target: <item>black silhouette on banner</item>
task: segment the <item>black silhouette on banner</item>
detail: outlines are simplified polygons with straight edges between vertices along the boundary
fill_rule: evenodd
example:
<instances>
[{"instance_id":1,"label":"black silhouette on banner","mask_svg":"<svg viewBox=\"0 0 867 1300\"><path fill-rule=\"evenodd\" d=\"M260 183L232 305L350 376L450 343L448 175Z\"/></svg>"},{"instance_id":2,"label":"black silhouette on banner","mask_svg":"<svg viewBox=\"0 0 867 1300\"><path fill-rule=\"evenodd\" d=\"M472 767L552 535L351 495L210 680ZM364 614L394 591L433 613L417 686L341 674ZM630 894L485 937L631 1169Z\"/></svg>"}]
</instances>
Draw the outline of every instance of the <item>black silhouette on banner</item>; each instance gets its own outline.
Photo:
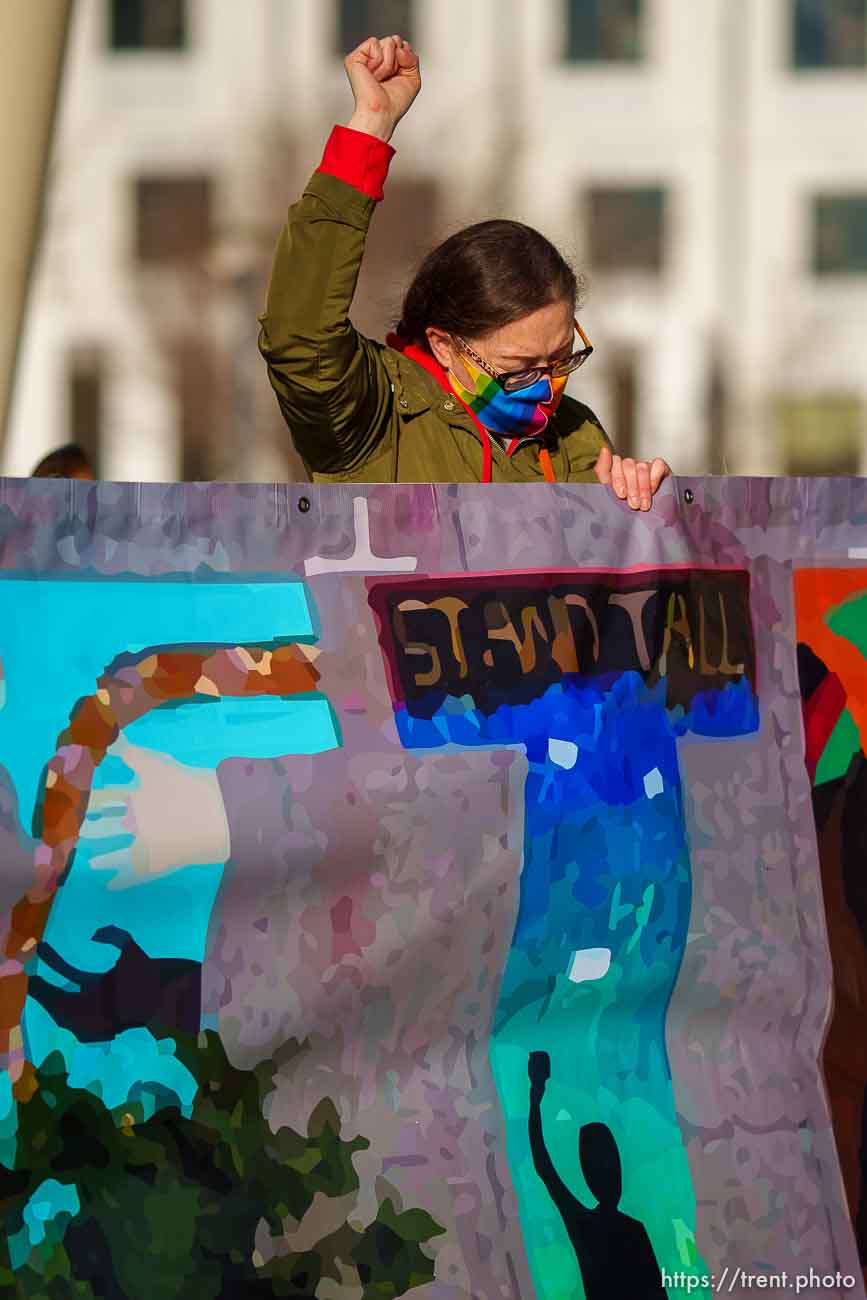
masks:
<instances>
[{"instance_id":1,"label":"black silhouette on banner","mask_svg":"<svg viewBox=\"0 0 867 1300\"><path fill-rule=\"evenodd\" d=\"M551 1069L549 1053L538 1050L530 1054L528 1068L530 1084L529 1136L534 1165L561 1216L579 1264L587 1300L668 1300L661 1279L661 1272L644 1225L618 1209L622 1191L622 1171L618 1147L609 1127L601 1122L582 1125L579 1134L579 1155L586 1184L599 1203L595 1208L588 1208L568 1189L559 1176L550 1157L543 1134L541 1106Z\"/></svg>"}]
</instances>

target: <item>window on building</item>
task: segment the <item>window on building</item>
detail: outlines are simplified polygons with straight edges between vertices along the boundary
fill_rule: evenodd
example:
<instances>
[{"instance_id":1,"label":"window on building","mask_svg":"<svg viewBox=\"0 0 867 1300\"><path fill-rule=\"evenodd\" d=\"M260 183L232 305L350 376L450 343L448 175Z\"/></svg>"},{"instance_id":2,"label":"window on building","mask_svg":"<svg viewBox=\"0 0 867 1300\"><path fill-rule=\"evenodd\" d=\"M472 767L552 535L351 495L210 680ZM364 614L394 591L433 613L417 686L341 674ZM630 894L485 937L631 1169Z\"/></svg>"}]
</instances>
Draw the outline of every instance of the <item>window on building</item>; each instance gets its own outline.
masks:
<instances>
[{"instance_id":1,"label":"window on building","mask_svg":"<svg viewBox=\"0 0 867 1300\"><path fill-rule=\"evenodd\" d=\"M67 361L66 376L66 418L65 441L77 444L85 454L98 476L103 429L104 373L104 358L99 349L87 349L72 351Z\"/></svg>"},{"instance_id":2,"label":"window on building","mask_svg":"<svg viewBox=\"0 0 867 1300\"><path fill-rule=\"evenodd\" d=\"M370 35L400 33L406 40L413 41L413 0L338 0L337 51L342 57L358 46Z\"/></svg>"},{"instance_id":3,"label":"window on building","mask_svg":"<svg viewBox=\"0 0 867 1300\"><path fill-rule=\"evenodd\" d=\"M109 11L109 47L115 51L158 51L181 50L187 46L187 9L186 0L110 0Z\"/></svg>"},{"instance_id":4,"label":"window on building","mask_svg":"<svg viewBox=\"0 0 867 1300\"><path fill-rule=\"evenodd\" d=\"M814 201L813 242L813 269L818 274L848 273L867 274L867 193L850 195L818 196Z\"/></svg>"},{"instance_id":5,"label":"window on building","mask_svg":"<svg viewBox=\"0 0 867 1300\"><path fill-rule=\"evenodd\" d=\"M186 481L209 481L218 475L219 422L216 407L217 395L216 356L214 348L205 340L184 337L177 339L172 349L179 414L179 427L181 458L181 478Z\"/></svg>"},{"instance_id":6,"label":"window on building","mask_svg":"<svg viewBox=\"0 0 867 1300\"><path fill-rule=\"evenodd\" d=\"M212 240L212 181L206 176L140 177L136 183L136 248L138 260L145 265L195 260L203 255Z\"/></svg>"},{"instance_id":7,"label":"window on building","mask_svg":"<svg viewBox=\"0 0 867 1300\"><path fill-rule=\"evenodd\" d=\"M592 269L600 271L639 271L657 273L663 270L665 254L665 217L666 197L663 188L596 188L587 192L585 212L588 256Z\"/></svg>"},{"instance_id":8,"label":"window on building","mask_svg":"<svg viewBox=\"0 0 867 1300\"><path fill-rule=\"evenodd\" d=\"M867 0L793 0L793 63L797 69L825 68L864 68L867 64Z\"/></svg>"},{"instance_id":9,"label":"window on building","mask_svg":"<svg viewBox=\"0 0 867 1300\"><path fill-rule=\"evenodd\" d=\"M718 353L712 357L705 396L707 440L710 473L728 473L726 450L727 429L729 416L729 398L726 371L721 357Z\"/></svg>"},{"instance_id":10,"label":"window on building","mask_svg":"<svg viewBox=\"0 0 867 1300\"><path fill-rule=\"evenodd\" d=\"M396 179L389 184L388 200L382 204L371 227L357 293L353 302L353 321L362 334L380 338L393 327L399 315L403 288L408 285L423 256L445 236L441 215L441 194L436 182L426 179Z\"/></svg>"},{"instance_id":11,"label":"window on building","mask_svg":"<svg viewBox=\"0 0 867 1300\"><path fill-rule=\"evenodd\" d=\"M611 411L612 415L610 434L617 452L622 456L635 456L637 445L637 408L638 380L637 357L632 349L620 348L615 351L610 370Z\"/></svg>"},{"instance_id":12,"label":"window on building","mask_svg":"<svg viewBox=\"0 0 867 1300\"><path fill-rule=\"evenodd\" d=\"M565 30L566 34L565 59L574 62L636 62L643 58L643 0L566 0Z\"/></svg>"},{"instance_id":13,"label":"window on building","mask_svg":"<svg viewBox=\"0 0 867 1300\"><path fill-rule=\"evenodd\" d=\"M807 397L784 398L779 401L779 424L782 438L783 472L792 475L847 475L860 473L865 437L865 413L862 403L856 395L829 393Z\"/></svg>"}]
</instances>

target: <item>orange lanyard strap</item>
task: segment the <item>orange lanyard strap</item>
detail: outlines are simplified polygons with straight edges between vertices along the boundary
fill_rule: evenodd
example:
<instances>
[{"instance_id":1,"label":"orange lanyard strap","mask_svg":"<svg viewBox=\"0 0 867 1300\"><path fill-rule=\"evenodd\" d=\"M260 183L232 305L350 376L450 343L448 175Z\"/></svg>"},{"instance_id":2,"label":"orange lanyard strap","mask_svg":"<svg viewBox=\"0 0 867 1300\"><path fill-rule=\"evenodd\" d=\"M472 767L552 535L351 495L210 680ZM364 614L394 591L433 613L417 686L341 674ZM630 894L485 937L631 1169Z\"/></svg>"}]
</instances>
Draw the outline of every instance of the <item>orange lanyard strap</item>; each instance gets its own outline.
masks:
<instances>
[{"instance_id":1,"label":"orange lanyard strap","mask_svg":"<svg viewBox=\"0 0 867 1300\"><path fill-rule=\"evenodd\" d=\"M547 448L542 447L538 453L540 465L545 479L549 482L556 482L557 480L550 454ZM511 457L521 443L522 439L514 438L507 448L507 455Z\"/></svg>"},{"instance_id":2,"label":"orange lanyard strap","mask_svg":"<svg viewBox=\"0 0 867 1300\"><path fill-rule=\"evenodd\" d=\"M545 480L552 483L557 481L550 454L547 448L541 448L539 452L539 460Z\"/></svg>"}]
</instances>

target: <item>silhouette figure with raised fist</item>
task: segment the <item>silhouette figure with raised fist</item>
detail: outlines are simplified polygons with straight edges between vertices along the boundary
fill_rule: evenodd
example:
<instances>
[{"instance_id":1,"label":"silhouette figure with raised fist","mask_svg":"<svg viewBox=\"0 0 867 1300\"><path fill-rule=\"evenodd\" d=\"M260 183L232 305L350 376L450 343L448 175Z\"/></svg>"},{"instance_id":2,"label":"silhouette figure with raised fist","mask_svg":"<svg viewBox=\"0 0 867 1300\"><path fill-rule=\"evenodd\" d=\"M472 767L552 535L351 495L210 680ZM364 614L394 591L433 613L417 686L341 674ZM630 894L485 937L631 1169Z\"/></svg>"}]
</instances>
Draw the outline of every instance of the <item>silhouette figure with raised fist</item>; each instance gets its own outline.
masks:
<instances>
[{"instance_id":1,"label":"silhouette figure with raised fist","mask_svg":"<svg viewBox=\"0 0 867 1300\"><path fill-rule=\"evenodd\" d=\"M530 1083L529 1139L535 1168L560 1214L577 1257L587 1300L667 1300L660 1270L645 1226L618 1209L622 1188L622 1172L618 1148L611 1130L603 1123L584 1124L579 1131L579 1156L586 1183L599 1204L589 1209L566 1187L554 1167L543 1136L541 1105L551 1070L549 1053L537 1050L530 1054L528 1068Z\"/></svg>"}]
</instances>

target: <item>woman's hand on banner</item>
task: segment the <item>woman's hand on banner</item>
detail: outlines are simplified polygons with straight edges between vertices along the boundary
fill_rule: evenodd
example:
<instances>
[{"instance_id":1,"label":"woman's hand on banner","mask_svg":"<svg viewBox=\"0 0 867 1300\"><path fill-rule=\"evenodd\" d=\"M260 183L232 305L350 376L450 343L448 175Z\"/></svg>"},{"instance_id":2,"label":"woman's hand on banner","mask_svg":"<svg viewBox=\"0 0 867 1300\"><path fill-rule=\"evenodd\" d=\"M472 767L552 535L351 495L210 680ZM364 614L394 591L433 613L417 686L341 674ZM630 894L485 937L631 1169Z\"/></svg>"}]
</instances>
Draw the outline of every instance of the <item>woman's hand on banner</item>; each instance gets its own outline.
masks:
<instances>
[{"instance_id":1,"label":"woman's hand on banner","mask_svg":"<svg viewBox=\"0 0 867 1300\"><path fill-rule=\"evenodd\" d=\"M617 455L606 447L601 451L594 470L601 484L608 485L617 497L626 500L631 509L649 510L654 496L661 483L673 473L670 467L661 457L650 462Z\"/></svg>"},{"instance_id":2,"label":"woman's hand on banner","mask_svg":"<svg viewBox=\"0 0 867 1300\"><path fill-rule=\"evenodd\" d=\"M355 101L355 111L349 123L350 127L374 136L386 142L390 139L398 123L407 112L421 89L419 58L408 41L397 34L381 38L370 37L348 55L344 64Z\"/></svg>"}]
</instances>

